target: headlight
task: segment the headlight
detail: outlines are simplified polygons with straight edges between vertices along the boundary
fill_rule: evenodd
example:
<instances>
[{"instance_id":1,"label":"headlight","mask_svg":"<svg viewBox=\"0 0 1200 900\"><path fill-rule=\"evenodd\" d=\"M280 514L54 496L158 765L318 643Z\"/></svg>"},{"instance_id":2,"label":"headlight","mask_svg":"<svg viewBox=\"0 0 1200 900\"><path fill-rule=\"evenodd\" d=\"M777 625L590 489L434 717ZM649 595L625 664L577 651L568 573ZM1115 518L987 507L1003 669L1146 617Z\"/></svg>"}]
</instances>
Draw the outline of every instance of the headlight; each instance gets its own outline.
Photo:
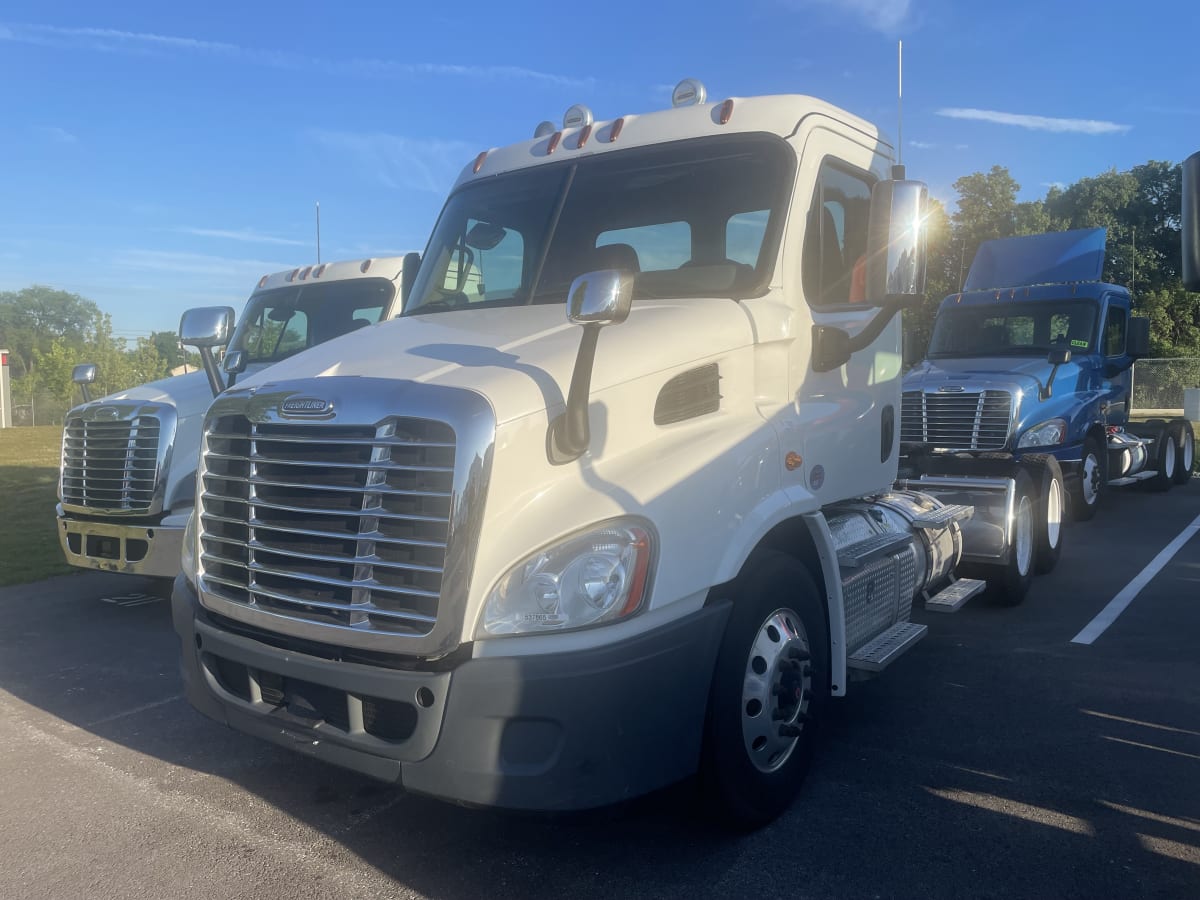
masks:
<instances>
[{"instance_id":1,"label":"headlight","mask_svg":"<svg viewBox=\"0 0 1200 900\"><path fill-rule=\"evenodd\" d=\"M1045 447L1060 445L1064 442L1067 430L1067 422L1061 418L1055 418L1039 424L1026 431L1019 440L1018 448Z\"/></svg>"},{"instance_id":2,"label":"headlight","mask_svg":"<svg viewBox=\"0 0 1200 900\"><path fill-rule=\"evenodd\" d=\"M181 549L181 569L186 578L194 583L197 575L196 559L197 527L197 513L194 507L186 522Z\"/></svg>"},{"instance_id":3,"label":"headlight","mask_svg":"<svg viewBox=\"0 0 1200 900\"><path fill-rule=\"evenodd\" d=\"M510 570L488 594L476 637L480 639L501 635L555 632L612 622L637 612L646 596L655 549L655 537L648 522L618 519L579 533L529 556Z\"/></svg>"}]
</instances>

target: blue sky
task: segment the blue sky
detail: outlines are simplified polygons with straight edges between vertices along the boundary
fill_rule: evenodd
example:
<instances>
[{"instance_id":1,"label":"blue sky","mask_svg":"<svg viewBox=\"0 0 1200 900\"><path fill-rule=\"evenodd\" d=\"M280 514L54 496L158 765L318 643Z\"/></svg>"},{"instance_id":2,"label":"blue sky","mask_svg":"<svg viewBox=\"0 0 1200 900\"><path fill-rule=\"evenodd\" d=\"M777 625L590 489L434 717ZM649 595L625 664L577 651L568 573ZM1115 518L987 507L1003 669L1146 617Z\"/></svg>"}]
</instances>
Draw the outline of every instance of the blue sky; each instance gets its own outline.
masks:
<instances>
[{"instance_id":1,"label":"blue sky","mask_svg":"<svg viewBox=\"0 0 1200 900\"><path fill-rule=\"evenodd\" d=\"M128 337L176 327L183 308L203 304L241 305L260 274L314 261L313 201L321 201L323 259L349 258L422 249L448 186L478 150L527 138L540 119L558 120L571 103L586 102L600 118L664 107L673 83L689 75L705 80L711 97L793 92L817 95L895 131L895 40L905 40L904 161L944 201L957 177L998 164L1009 166L1026 200L1044 195L1047 185L1155 159L1179 160L1200 147L1200 100L1194 50L1200 18L1190 0L1154 3L939 0L744 0L738 3L675 2L391 4L240 3L54 3L8 0L0 14L0 105L5 124L0 149L0 291L41 283L81 293L112 314L116 331Z\"/></svg>"}]
</instances>

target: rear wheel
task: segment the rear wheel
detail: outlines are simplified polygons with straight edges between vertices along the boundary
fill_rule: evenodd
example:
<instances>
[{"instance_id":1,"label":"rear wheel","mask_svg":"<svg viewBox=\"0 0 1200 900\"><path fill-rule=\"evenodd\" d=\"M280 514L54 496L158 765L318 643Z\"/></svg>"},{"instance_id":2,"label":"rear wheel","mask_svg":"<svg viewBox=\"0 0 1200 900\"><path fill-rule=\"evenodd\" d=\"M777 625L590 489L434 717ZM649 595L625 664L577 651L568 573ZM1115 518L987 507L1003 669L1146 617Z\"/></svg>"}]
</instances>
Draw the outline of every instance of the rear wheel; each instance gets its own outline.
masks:
<instances>
[{"instance_id":1,"label":"rear wheel","mask_svg":"<svg viewBox=\"0 0 1200 900\"><path fill-rule=\"evenodd\" d=\"M1035 554L1034 571L1038 574L1046 574L1054 569L1061 555L1063 535L1064 486L1061 468L1056 458L1047 454L1031 454L1021 458L1031 475L1037 494L1034 523L1034 538Z\"/></svg>"},{"instance_id":2,"label":"rear wheel","mask_svg":"<svg viewBox=\"0 0 1200 900\"><path fill-rule=\"evenodd\" d=\"M1170 489L1175 482L1177 463L1177 444L1176 439L1169 428L1165 426L1157 430L1154 435L1155 458L1154 463L1156 474L1152 477L1139 482L1138 486L1144 490L1152 492L1164 492Z\"/></svg>"},{"instance_id":3,"label":"rear wheel","mask_svg":"<svg viewBox=\"0 0 1200 900\"><path fill-rule=\"evenodd\" d=\"M1093 435L1085 439L1082 452L1082 459L1079 475L1073 484L1070 493L1072 517L1078 521L1086 521L1093 518L1106 489L1107 479L1107 451L1100 439Z\"/></svg>"},{"instance_id":4,"label":"rear wheel","mask_svg":"<svg viewBox=\"0 0 1200 900\"><path fill-rule=\"evenodd\" d=\"M736 584L732 612L724 634L711 689L701 770L703 800L723 825L744 831L763 826L786 810L797 794L809 767L817 725L829 690L828 626L822 599L805 565L778 550L754 553Z\"/></svg>"},{"instance_id":5,"label":"rear wheel","mask_svg":"<svg viewBox=\"0 0 1200 900\"><path fill-rule=\"evenodd\" d=\"M1168 430L1177 444L1177 462L1174 477L1175 484L1186 484L1191 477L1195 456L1194 452L1195 442L1194 433L1190 422L1182 419L1171 423Z\"/></svg>"}]
</instances>

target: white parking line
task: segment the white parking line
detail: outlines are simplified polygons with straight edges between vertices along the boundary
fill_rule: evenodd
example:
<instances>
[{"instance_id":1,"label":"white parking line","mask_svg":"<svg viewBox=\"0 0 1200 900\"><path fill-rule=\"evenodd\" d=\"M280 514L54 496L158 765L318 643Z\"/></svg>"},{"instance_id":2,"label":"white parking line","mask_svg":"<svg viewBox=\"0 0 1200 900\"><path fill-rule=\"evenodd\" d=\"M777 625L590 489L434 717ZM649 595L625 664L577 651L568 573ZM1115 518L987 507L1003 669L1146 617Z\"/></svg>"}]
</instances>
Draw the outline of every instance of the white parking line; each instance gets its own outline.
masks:
<instances>
[{"instance_id":1,"label":"white parking line","mask_svg":"<svg viewBox=\"0 0 1200 900\"><path fill-rule=\"evenodd\" d=\"M1070 641L1073 643L1090 645L1108 628L1146 586L1200 529L1200 515L1175 538L1118 594Z\"/></svg>"}]
</instances>

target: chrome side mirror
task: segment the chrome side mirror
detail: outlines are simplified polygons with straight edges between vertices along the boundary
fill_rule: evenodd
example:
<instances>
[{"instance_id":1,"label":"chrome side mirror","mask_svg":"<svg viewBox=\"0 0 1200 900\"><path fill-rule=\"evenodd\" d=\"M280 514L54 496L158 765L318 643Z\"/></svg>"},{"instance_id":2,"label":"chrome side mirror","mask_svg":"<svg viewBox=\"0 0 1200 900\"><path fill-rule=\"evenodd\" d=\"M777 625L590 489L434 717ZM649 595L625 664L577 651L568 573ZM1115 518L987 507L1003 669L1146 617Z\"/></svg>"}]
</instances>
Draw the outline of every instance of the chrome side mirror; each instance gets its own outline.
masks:
<instances>
[{"instance_id":1,"label":"chrome side mirror","mask_svg":"<svg viewBox=\"0 0 1200 900\"><path fill-rule=\"evenodd\" d=\"M225 346L232 335L234 322L234 310L230 307L203 307L186 310L180 320L180 342L198 349Z\"/></svg>"},{"instance_id":2,"label":"chrome side mirror","mask_svg":"<svg viewBox=\"0 0 1200 900\"><path fill-rule=\"evenodd\" d=\"M234 329L234 310L228 306L194 308L186 311L181 318L180 327L180 343L198 349L215 398L225 387L217 367L212 348L227 346Z\"/></svg>"},{"instance_id":3,"label":"chrome side mirror","mask_svg":"<svg viewBox=\"0 0 1200 900\"><path fill-rule=\"evenodd\" d=\"M606 269L586 273L574 279L568 293L567 309L568 319L576 324L604 326L623 322L628 316L632 304L633 275L622 270Z\"/></svg>"},{"instance_id":4,"label":"chrome side mirror","mask_svg":"<svg viewBox=\"0 0 1200 900\"><path fill-rule=\"evenodd\" d=\"M905 180L889 180L876 183L872 190L868 232L867 277L867 299L878 302L924 296L927 255L927 228L925 220L928 191L924 183Z\"/></svg>"},{"instance_id":5,"label":"chrome side mirror","mask_svg":"<svg viewBox=\"0 0 1200 900\"><path fill-rule=\"evenodd\" d=\"M85 402L90 402L91 399L89 386L96 381L97 373L97 366L93 363L77 364L73 369L72 374L72 382L79 385Z\"/></svg>"}]
</instances>

